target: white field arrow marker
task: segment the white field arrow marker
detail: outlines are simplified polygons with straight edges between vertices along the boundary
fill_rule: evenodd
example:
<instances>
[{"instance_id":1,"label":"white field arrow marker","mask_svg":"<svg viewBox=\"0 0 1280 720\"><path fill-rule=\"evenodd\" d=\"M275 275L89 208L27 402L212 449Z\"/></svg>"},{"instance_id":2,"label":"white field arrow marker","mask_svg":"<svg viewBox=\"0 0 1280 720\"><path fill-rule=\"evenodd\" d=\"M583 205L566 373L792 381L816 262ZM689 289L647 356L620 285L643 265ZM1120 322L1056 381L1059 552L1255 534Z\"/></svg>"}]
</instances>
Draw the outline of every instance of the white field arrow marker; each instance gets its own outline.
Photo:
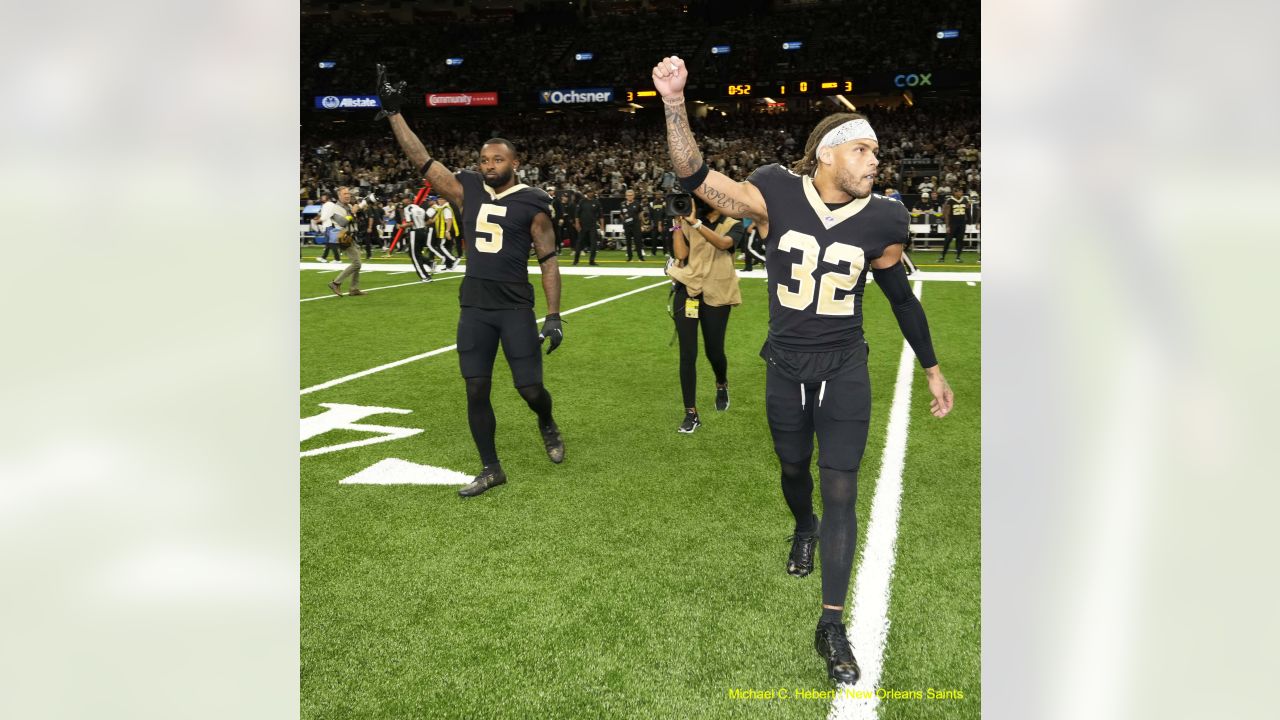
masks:
<instances>
[{"instance_id":1,"label":"white field arrow marker","mask_svg":"<svg viewBox=\"0 0 1280 720\"><path fill-rule=\"evenodd\" d=\"M469 475L445 468L419 464L395 458L386 458L363 470L340 481L339 484L377 484L382 485L405 484L430 485L465 485L474 479Z\"/></svg>"}]
</instances>

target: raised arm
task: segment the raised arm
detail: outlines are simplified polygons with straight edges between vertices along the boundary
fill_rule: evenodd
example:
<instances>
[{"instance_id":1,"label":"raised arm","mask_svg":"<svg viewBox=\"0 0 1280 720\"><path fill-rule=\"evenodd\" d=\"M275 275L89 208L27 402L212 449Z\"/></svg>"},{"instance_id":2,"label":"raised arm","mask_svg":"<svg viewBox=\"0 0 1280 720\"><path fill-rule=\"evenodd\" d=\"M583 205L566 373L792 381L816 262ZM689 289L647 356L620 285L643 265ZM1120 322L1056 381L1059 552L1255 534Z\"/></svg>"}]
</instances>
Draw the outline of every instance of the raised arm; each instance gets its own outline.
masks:
<instances>
[{"instance_id":1,"label":"raised arm","mask_svg":"<svg viewBox=\"0 0 1280 720\"><path fill-rule=\"evenodd\" d=\"M547 214L539 212L534 218L531 229L534 247L541 269L541 280L547 307L547 312L541 336L544 340L550 338L551 343L547 351L548 355L559 346L563 338L563 330L559 312L561 289L561 280L556 252L556 234L550 218Z\"/></svg>"},{"instance_id":2,"label":"raised arm","mask_svg":"<svg viewBox=\"0 0 1280 720\"><path fill-rule=\"evenodd\" d=\"M762 196L755 186L747 182L737 182L718 172L707 168L694 138L687 115L683 92L689 74L683 60L674 55L662 59L653 69L652 78L664 104L669 150L675 172L682 186L724 214L737 218L749 218L763 226L767 226L767 209Z\"/></svg>"},{"instance_id":3,"label":"raised arm","mask_svg":"<svg viewBox=\"0 0 1280 720\"><path fill-rule=\"evenodd\" d=\"M394 85L387 79L385 65L377 64L377 87L381 110L378 117L388 116L394 135L400 146L415 167L421 169L425 167L425 177L431 184L433 189L458 207L462 207L463 193L461 185L450 170L441 163L433 161L420 139L410 128L400 112L403 103L406 83L402 81Z\"/></svg>"}]
</instances>

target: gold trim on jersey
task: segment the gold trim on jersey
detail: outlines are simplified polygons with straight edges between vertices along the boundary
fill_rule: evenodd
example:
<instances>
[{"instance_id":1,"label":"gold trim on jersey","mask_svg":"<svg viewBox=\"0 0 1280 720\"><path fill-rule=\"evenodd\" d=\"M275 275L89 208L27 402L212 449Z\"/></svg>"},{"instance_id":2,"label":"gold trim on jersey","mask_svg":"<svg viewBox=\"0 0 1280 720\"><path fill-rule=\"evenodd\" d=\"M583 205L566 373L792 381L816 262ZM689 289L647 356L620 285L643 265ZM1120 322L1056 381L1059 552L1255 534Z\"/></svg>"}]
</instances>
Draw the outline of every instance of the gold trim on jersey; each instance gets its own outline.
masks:
<instances>
[{"instance_id":1,"label":"gold trim on jersey","mask_svg":"<svg viewBox=\"0 0 1280 720\"><path fill-rule=\"evenodd\" d=\"M522 183L517 184L500 193L495 194L495 190L486 183L485 182L484 187L491 199L496 200L501 199L518 191L519 190L531 187Z\"/></svg>"},{"instance_id":2,"label":"gold trim on jersey","mask_svg":"<svg viewBox=\"0 0 1280 720\"><path fill-rule=\"evenodd\" d=\"M865 208L870 203L870 196L853 200L838 209L832 210L826 206L815 187L812 178L808 176L802 176L802 182L806 198L814 211L827 230L855 215Z\"/></svg>"}]
</instances>

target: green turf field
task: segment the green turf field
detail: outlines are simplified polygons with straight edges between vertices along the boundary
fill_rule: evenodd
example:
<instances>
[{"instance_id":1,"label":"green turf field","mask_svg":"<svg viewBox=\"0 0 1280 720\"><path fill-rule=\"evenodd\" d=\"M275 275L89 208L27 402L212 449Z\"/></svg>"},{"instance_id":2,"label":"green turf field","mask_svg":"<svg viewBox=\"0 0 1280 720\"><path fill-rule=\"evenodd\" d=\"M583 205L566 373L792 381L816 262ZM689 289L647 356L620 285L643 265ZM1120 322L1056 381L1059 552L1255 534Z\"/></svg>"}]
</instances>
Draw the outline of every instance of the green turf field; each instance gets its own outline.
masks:
<instances>
[{"instance_id":1,"label":"green turf field","mask_svg":"<svg viewBox=\"0 0 1280 720\"><path fill-rule=\"evenodd\" d=\"M362 423L424 430L414 436L301 459L301 699L304 718L823 718L831 702L806 699L747 700L730 698L730 689L831 689L811 642L819 606L820 574L797 580L783 572L792 522L781 496L763 403L764 366L757 353L766 331L764 280L742 280L743 304L732 312L727 345L732 406L725 414L713 409L714 382L704 358L698 368L703 426L692 436L674 432L683 417L665 285L565 316L565 343L543 366L568 451L562 466L548 462L531 413L514 390L501 353L493 376L498 450L511 482L474 499L460 499L455 486L339 485L339 481L389 457L474 474L480 467L467 425L456 353L446 352L300 395L300 416L317 416L328 402L412 411L368 416ZM924 375L916 369L882 687L896 690L959 689L964 700L896 700L880 703L883 718L980 718L980 446L979 283L929 281L922 290L941 364L957 396L956 410L944 421L930 417ZM361 277L366 296L301 302L302 389L455 343L458 278L419 284L413 275L367 272ZM869 284L864 303L875 402L859 488L860 535L875 491L902 340L883 295ZM564 277L564 310L663 282L662 277ZM338 429L303 442L302 452L370 437L370 433ZM301 298L324 298L333 272L301 271ZM601 254L609 265L625 256Z\"/></svg>"}]
</instances>

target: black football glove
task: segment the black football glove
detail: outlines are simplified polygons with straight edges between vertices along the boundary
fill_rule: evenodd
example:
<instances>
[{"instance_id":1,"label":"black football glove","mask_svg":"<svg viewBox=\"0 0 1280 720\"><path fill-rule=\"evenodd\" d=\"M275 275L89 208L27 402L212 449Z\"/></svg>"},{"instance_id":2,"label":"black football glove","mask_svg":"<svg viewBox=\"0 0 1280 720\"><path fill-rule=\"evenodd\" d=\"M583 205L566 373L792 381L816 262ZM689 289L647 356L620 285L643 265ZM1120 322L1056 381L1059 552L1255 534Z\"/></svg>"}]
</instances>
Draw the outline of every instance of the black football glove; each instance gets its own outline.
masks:
<instances>
[{"instance_id":1,"label":"black football glove","mask_svg":"<svg viewBox=\"0 0 1280 720\"><path fill-rule=\"evenodd\" d=\"M556 313L547 315L544 322L543 328L539 336L541 342L550 339L550 345L547 351L548 356L561 344L564 336L561 317Z\"/></svg>"},{"instance_id":2,"label":"black football glove","mask_svg":"<svg viewBox=\"0 0 1280 720\"><path fill-rule=\"evenodd\" d=\"M404 95L407 85L407 81L401 81L394 85L388 79L385 65L380 63L376 65L377 71L377 92L381 109L374 119L379 120L399 113L404 100Z\"/></svg>"}]
</instances>

